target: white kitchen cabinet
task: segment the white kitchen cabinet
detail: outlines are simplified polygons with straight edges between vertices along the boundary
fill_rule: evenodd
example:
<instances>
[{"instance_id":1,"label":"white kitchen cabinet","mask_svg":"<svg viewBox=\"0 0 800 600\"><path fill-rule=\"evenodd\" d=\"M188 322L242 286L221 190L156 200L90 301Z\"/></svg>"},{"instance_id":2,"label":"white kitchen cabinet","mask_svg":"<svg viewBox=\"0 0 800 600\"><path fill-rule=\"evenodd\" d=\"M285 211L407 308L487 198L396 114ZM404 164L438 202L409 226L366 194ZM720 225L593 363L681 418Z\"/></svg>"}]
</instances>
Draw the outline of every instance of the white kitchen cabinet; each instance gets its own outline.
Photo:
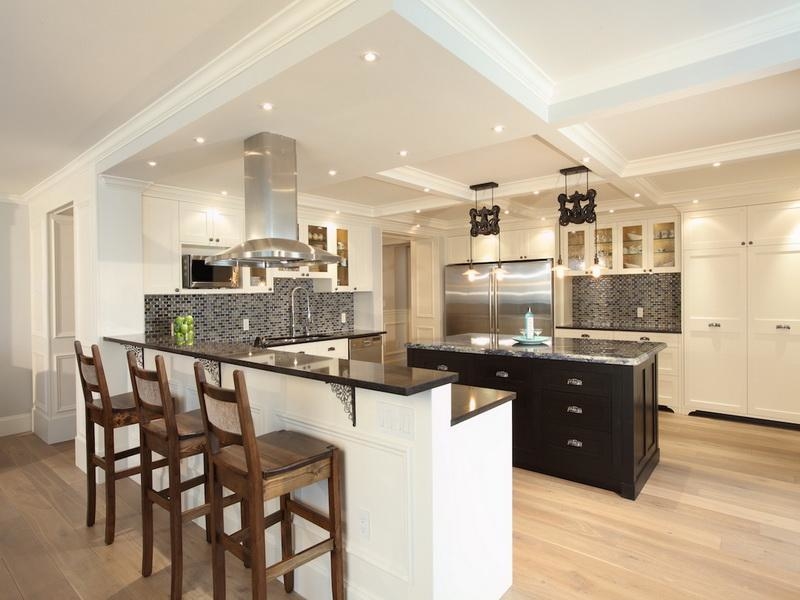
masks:
<instances>
[{"instance_id":1,"label":"white kitchen cabinet","mask_svg":"<svg viewBox=\"0 0 800 600\"><path fill-rule=\"evenodd\" d=\"M285 277L308 278L314 280L314 290L321 292L361 292L373 290L373 265L374 251L371 231L368 226L311 222L301 220L299 230L299 240L341 257L338 264L304 266L296 270L276 271L275 276Z\"/></svg>"},{"instance_id":2,"label":"white kitchen cabinet","mask_svg":"<svg viewBox=\"0 0 800 600\"><path fill-rule=\"evenodd\" d=\"M337 275L337 285L341 291L364 292L373 290L373 242L370 228L362 226L352 226L347 228L337 228L337 236L347 239L347 263L338 265L339 275ZM347 283L341 281L341 273L345 268L347 272ZM337 252L341 251L337 241Z\"/></svg>"},{"instance_id":3,"label":"white kitchen cabinet","mask_svg":"<svg viewBox=\"0 0 800 600\"><path fill-rule=\"evenodd\" d=\"M747 410L747 249L743 247L725 247L705 250L690 250L684 253L683 275L684 297L683 311L684 315L685 377L686 386L685 403L688 409L721 412L731 414L745 414Z\"/></svg>"},{"instance_id":4,"label":"white kitchen cabinet","mask_svg":"<svg viewBox=\"0 0 800 600\"><path fill-rule=\"evenodd\" d=\"M683 216L682 227L683 231L682 240L684 250L699 250L711 248L727 248L747 245L747 208L743 207L726 209L708 210L687 213Z\"/></svg>"},{"instance_id":5,"label":"white kitchen cabinet","mask_svg":"<svg viewBox=\"0 0 800 600\"><path fill-rule=\"evenodd\" d=\"M679 272L681 255L680 236L680 224L677 218L653 219L647 221L645 233L647 240L647 248L645 269L651 273Z\"/></svg>"},{"instance_id":6,"label":"white kitchen cabinet","mask_svg":"<svg viewBox=\"0 0 800 600\"><path fill-rule=\"evenodd\" d=\"M465 263L469 261L469 236L452 236L447 238L445 246L446 250L446 264L454 264Z\"/></svg>"},{"instance_id":7,"label":"white kitchen cabinet","mask_svg":"<svg viewBox=\"0 0 800 600\"><path fill-rule=\"evenodd\" d=\"M270 349L305 354L316 356L322 356L332 358L349 359L349 338L339 339L279 346Z\"/></svg>"},{"instance_id":8,"label":"white kitchen cabinet","mask_svg":"<svg viewBox=\"0 0 800 600\"><path fill-rule=\"evenodd\" d=\"M564 329L556 328L556 337L573 338L598 339L614 339L614 331L582 329Z\"/></svg>"},{"instance_id":9,"label":"white kitchen cabinet","mask_svg":"<svg viewBox=\"0 0 800 600\"><path fill-rule=\"evenodd\" d=\"M800 423L800 315L800 283L796 277L800 272L800 244L784 244L748 248L748 411L749 416ZM764 229L776 234L778 229L773 225ZM794 221L800 225L800 217Z\"/></svg>"},{"instance_id":10,"label":"white kitchen cabinet","mask_svg":"<svg viewBox=\"0 0 800 600\"><path fill-rule=\"evenodd\" d=\"M562 259L567 267L566 275L584 275L588 273L588 269L592 264L589 258L590 249L589 244L590 235L594 236L593 235L593 228L590 234L588 226L584 225L578 226L571 226L561 229L561 241L562 247L561 251Z\"/></svg>"},{"instance_id":11,"label":"white kitchen cabinet","mask_svg":"<svg viewBox=\"0 0 800 600\"><path fill-rule=\"evenodd\" d=\"M533 229L502 231L499 240L501 256L502 260L546 259L554 257L554 234L552 228L537 228Z\"/></svg>"},{"instance_id":12,"label":"white kitchen cabinet","mask_svg":"<svg viewBox=\"0 0 800 600\"><path fill-rule=\"evenodd\" d=\"M244 212L236 209L222 209L189 202L180 202L180 240L181 244L220 247L229 247L242 242L244 234Z\"/></svg>"},{"instance_id":13,"label":"white kitchen cabinet","mask_svg":"<svg viewBox=\"0 0 800 600\"><path fill-rule=\"evenodd\" d=\"M472 239L473 249L473 262L485 263L498 261L499 251L499 236L493 235L480 235Z\"/></svg>"},{"instance_id":14,"label":"white kitchen cabinet","mask_svg":"<svg viewBox=\"0 0 800 600\"><path fill-rule=\"evenodd\" d=\"M162 294L173 293L181 288L181 248L179 239L180 207L177 201L144 196L142 200L143 260L143 286L145 294Z\"/></svg>"},{"instance_id":15,"label":"white kitchen cabinet","mask_svg":"<svg viewBox=\"0 0 800 600\"><path fill-rule=\"evenodd\" d=\"M800 244L800 201L751 206L747 208L747 241L749 245Z\"/></svg>"}]
</instances>

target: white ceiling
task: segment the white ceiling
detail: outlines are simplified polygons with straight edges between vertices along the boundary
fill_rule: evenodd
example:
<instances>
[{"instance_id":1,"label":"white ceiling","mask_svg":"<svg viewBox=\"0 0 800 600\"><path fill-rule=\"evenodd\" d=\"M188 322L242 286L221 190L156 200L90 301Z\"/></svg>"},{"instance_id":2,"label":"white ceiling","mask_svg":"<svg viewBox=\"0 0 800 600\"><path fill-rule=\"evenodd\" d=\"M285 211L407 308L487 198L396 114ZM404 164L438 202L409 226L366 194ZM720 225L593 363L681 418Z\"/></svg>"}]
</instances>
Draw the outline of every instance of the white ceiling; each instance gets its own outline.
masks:
<instances>
[{"instance_id":1,"label":"white ceiling","mask_svg":"<svg viewBox=\"0 0 800 600\"><path fill-rule=\"evenodd\" d=\"M0 104L0 191L15 194L24 193L230 46L270 16L289 4L290 0L119 0L82 0L78 3L60 0L3 0L0 4L0 75L3 87Z\"/></svg>"},{"instance_id":2,"label":"white ceiling","mask_svg":"<svg viewBox=\"0 0 800 600\"><path fill-rule=\"evenodd\" d=\"M415 218L457 219L472 197L467 185L486 180L499 181L498 199L527 218L548 209L550 193L561 185L558 169L586 161L604 208L650 207L683 202L696 190L721 198L746 194L795 194L800 137L800 2L735 0L723 2L620 0L615 3L453 0L409 0L395 4L313 0L337 35L323 36L313 27L289 41L267 40L286 53L273 71L254 74L246 87L208 81L224 100L174 115L171 133L108 170L109 174L211 192L242 194L241 141L262 130L297 138L300 191L341 201L345 209L408 223ZM24 191L283 7L280 17L308 18L304 2L177 0L171 3L141 2L93 3L81 17L58 1L48 6L15 0L0 7L0 51L14 59L0 64L0 73L15 91L0 97L0 165L0 193ZM382 57L372 65L359 59L365 49L376 49ZM258 108L266 100L276 105L270 113ZM202 147L192 140L198 135L208 139Z\"/></svg>"}]
</instances>

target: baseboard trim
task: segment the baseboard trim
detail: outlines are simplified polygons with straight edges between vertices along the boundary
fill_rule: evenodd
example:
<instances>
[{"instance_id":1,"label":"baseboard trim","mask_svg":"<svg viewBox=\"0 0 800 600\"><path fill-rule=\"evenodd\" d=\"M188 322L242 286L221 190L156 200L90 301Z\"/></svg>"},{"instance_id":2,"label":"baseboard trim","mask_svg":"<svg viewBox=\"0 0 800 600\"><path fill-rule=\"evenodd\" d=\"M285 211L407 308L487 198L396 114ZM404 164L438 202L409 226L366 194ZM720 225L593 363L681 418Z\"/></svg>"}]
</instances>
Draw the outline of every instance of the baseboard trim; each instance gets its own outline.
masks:
<instances>
[{"instance_id":1,"label":"baseboard trim","mask_svg":"<svg viewBox=\"0 0 800 600\"><path fill-rule=\"evenodd\" d=\"M32 414L29 412L4 417L0 417L0 437L31 432L32 428L31 415Z\"/></svg>"},{"instance_id":2,"label":"baseboard trim","mask_svg":"<svg viewBox=\"0 0 800 600\"><path fill-rule=\"evenodd\" d=\"M800 431L800 424L744 416L736 415L732 415L698 410L689 412L689 416L693 416L707 418L752 424L781 429Z\"/></svg>"}]
</instances>

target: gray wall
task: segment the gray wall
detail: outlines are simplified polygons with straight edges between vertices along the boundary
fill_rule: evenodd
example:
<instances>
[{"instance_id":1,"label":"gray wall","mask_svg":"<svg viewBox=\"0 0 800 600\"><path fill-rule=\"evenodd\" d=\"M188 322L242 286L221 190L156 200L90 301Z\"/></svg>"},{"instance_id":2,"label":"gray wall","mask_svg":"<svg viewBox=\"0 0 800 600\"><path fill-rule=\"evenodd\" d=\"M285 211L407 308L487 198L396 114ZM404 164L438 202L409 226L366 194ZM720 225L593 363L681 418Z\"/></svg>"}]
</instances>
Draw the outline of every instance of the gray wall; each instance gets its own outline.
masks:
<instances>
[{"instance_id":1,"label":"gray wall","mask_svg":"<svg viewBox=\"0 0 800 600\"><path fill-rule=\"evenodd\" d=\"M28 210L26 206L0 202L0 280L0 418L30 413L32 407L31 376L31 343L29 232ZM0 435L4 431L0 422Z\"/></svg>"}]
</instances>

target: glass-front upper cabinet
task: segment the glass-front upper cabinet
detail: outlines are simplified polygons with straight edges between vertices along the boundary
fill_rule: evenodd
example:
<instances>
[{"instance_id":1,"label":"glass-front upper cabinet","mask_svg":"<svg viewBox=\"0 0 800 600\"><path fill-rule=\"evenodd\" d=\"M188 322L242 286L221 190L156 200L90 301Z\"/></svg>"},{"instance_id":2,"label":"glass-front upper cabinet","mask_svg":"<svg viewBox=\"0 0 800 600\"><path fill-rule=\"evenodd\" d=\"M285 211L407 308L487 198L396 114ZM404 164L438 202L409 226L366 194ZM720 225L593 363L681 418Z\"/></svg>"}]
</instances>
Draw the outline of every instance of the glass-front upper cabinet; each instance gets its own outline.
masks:
<instances>
[{"instance_id":1,"label":"glass-front upper cabinet","mask_svg":"<svg viewBox=\"0 0 800 600\"><path fill-rule=\"evenodd\" d=\"M676 220L655 220L649 222L650 240L650 267L653 272L667 272L676 271L678 267L678 253L679 251L677 233L677 224Z\"/></svg>"},{"instance_id":2,"label":"glass-front upper cabinet","mask_svg":"<svg viewBox=\"0 0 800 600\"><path fill-rule=\"evenodd\" d=\"M570 274L585 274L586 270L587 242L587 231L585 227L575 229L571 228L562 231L563 238L566 242L565 247L567 266Z\"/></svg>"},{"instance_id":3,"label":"glass-front upper cabinet","mask_svg":"<svg viewBox=\"0 0 800 600\"><path fill-rule=\"evenodd\" d=\"M607 271L615 269L614 258L614 228L610 226L607 227L598 227L596 234L596 252L600 266ZM594 234L594 229L592 228L591 233ZM592 262L594 257L592 255Z\"/></svg>"},{"instance_id":4,"label":"glass-front upper cabinet","mask_svg":"<svg viewBox=\"0 0 800 600\"><path fill-rule=\"evenodd\" d=\"M637 224L623 225L620 227L621 249L621 258L622 262L620 272L643 272L646 267L645 261L646 251L645 246L647 242L644 237L645 227L644 223L635 223Z\"/></svg>"},{"instance_id":5,"label":"glass-front upper cabinet","mask_svg":"<svg viewBox=\"0 0 800 600\"><path fill-rule=\"evenodd\" d=\"M350 284L349 259L349 237L347 229L338 228L336 231L336 253L340 259L337 265L337 286L342 287L348 287Z\"/></svg>"},{"instance_id":6,"label":"glass-front upper cabinet","mask_svg":"<svg viewBox=\"0 0 800 600\"><path fill-rule=\"evenodd\" d=\"M327 226L309 225L307 226L308 234L308 244L313 247L320 249L327 252L328 250L328 230ZM327 265L323 264L319 265L311 265L307 268L309 272L315 272L326 273L328 270Z\"/></svg>"}]
</instances>

